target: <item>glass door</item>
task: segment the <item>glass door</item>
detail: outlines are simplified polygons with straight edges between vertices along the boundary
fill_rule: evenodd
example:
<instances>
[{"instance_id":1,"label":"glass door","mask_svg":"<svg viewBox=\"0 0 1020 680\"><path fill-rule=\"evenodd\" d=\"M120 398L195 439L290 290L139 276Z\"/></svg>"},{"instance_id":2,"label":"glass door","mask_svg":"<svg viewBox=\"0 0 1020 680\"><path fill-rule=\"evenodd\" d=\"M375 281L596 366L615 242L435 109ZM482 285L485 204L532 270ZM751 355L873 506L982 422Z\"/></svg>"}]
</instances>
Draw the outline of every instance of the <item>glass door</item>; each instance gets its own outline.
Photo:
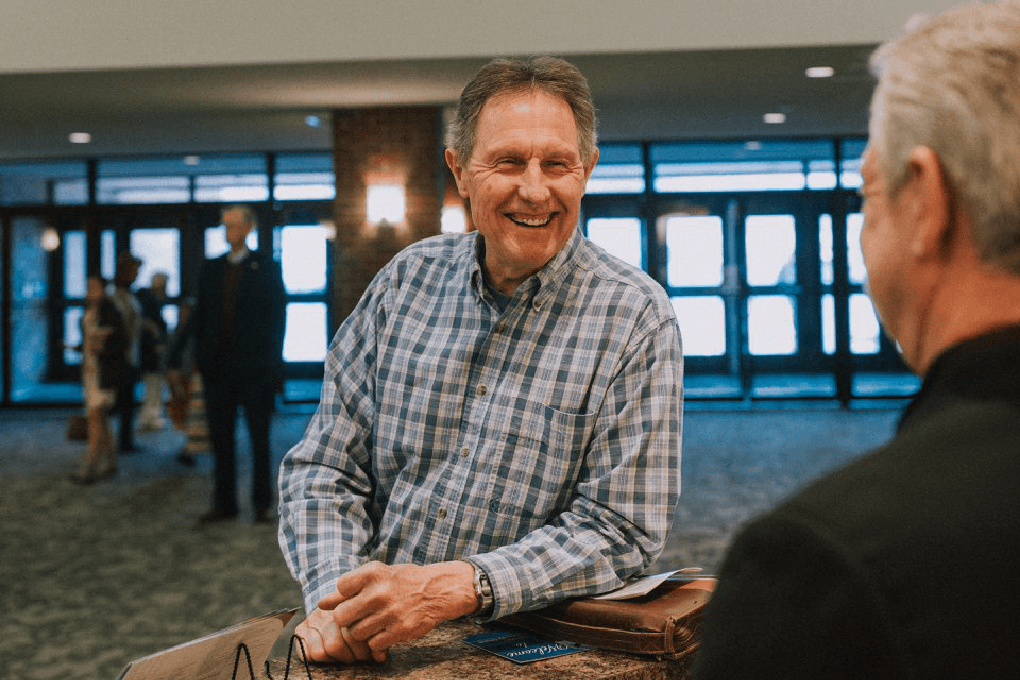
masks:
<instances>
[{"instance_id":1,"label":"glass door","mask_svg":"<svg viewBox=\"0 0 1020 680\"><path fill-rule=\"evenodd\" d=\"M332 220L332 206L328 203L295 206L278 214L273 231L274 255L281 264L286 296L286 324L283 352L288 379L287 398L294 400L304 400L318 398L326 353L335 326L332 317L332 292L333 286L332 246L335 233Z\"/></svg>"}]
</instances>

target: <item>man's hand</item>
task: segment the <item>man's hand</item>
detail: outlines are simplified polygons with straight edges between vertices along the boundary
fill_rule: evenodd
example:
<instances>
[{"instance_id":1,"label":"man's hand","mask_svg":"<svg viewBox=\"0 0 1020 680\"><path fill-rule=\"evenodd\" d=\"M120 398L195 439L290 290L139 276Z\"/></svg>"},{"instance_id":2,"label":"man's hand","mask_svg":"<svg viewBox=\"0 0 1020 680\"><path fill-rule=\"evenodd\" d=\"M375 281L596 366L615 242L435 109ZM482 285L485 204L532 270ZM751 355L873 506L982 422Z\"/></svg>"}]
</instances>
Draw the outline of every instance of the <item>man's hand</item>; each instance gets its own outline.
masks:
<instances>
[{"instance_id":1,"label":"man's hand","mask_svg":"<svg viewBox=\"0 0 1020 680\"><path fill-rule=\"evenodd\" d=\"M323 598L318 602L318 608L307 620L316 623L329 617L331 626L321 625L318 634L323 641L323 651L333 659L345 661L348 656L358 660L386 661L386 651L394 644L422 637L439 624L473 613L477 607L473 567L465 562L453 561L424 566L412 565L385 565L379 562L372 562L342 576L337 583L337 593Z\"/></svg>"},{"instance_id":2,"label":"man's hand","mask_svg":"<svg viewBox=\"0 0 1020 680\"><path fill-rule=\"evenodd\" d=\"M349 630L338 627L333 620L333 611L316 609L295 629L295 634L301 637L305 643L304 649L308 659L314 661L353 663L372 659L372 654L367 644L353 639Z\"/></svg>"}]
</instances>

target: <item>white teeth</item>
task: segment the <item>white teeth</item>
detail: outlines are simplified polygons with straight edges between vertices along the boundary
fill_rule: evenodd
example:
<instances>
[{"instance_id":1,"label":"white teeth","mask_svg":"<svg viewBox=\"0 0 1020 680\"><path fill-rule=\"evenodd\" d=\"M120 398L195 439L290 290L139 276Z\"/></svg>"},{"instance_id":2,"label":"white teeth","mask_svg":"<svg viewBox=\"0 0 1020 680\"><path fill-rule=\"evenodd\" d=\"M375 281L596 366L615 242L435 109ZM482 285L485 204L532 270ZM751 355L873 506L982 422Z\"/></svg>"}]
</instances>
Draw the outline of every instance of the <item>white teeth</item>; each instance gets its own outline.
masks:
<instances>
[{"instance_id":1,"label":"white teeth","mask_svg":"<svg viewBox=\"0 0 1020 680\"><path fill-rule=\"evenodd\" d=\"M527 226L543 226L549 222L550 217L544 217L542 218L510 218L514 221Z\"/></svg>"}]
</instances>

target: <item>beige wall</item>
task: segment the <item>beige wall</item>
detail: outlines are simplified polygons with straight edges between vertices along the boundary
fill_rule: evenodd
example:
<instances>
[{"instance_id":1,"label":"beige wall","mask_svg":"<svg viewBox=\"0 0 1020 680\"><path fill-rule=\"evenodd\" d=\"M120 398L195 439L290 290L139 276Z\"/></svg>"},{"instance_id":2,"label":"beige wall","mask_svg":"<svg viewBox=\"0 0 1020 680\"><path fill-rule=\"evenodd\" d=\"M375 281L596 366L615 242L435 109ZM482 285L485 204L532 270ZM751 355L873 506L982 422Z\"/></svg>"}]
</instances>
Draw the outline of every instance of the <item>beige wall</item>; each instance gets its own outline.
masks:
<instances>
[{"instance_id":1,"label":"beige wall","mask_svg":"<svg viewBox=\"0 0 1020 680\"><path fill-rule=\"evenodd\" d=\"M516 0L507 3L488 0L242 0L4 0L0 49L0 73L134 67L349 61L395 58L477 57L498 54L547 52L560 54L876 43L893 36L911 14L920 11L937 12L960 3L956 0L774 0L767 2L752 0L639 0Z\"/></svg>"}]
</instances>

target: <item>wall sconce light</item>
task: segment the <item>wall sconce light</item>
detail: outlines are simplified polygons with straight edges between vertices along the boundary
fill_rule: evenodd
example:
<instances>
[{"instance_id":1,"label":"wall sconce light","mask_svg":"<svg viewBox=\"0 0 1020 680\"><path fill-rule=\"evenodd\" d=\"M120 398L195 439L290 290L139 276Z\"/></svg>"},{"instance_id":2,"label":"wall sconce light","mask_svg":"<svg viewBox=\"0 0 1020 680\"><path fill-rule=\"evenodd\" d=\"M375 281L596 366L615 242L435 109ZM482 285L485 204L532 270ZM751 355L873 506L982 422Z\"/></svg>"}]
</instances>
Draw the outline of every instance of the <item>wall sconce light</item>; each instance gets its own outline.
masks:
<instances>
[{"instance_id":1,"label":"wall sconce light","mask_svg":"<svg viewBox=\"0 0 1020 680\"><path fill-rule=\"evenodd\" d=\"M442 208L441 213L441 233L464 233L467 229L467 222L464 208L460 205L447 205Z\"/></svg>"},{"instance_id":2,"label":"wall sconce light","mask_svg":"<svg viewBox=\"0 0 1020 680\"><path fill-rule=\"evenodd\" d=\"M46 227L41 234L40 241L41 247L47 252L53 252L60 246L60 236L56 229L52 227Z\"/></svg>"},{"instance_id":3,"label":"wall sconce light","mask_svg":"<svg viewBox=\"0 0 1020 680\"><path fill-rule=\"evenodd\" d=\"M367 217L370 224L376 225L386 222L392 224L399 224L405 221L406 207L404 186L395 184L378 184L368 186L367 193Z\"/></svg>"}]
</instances>

